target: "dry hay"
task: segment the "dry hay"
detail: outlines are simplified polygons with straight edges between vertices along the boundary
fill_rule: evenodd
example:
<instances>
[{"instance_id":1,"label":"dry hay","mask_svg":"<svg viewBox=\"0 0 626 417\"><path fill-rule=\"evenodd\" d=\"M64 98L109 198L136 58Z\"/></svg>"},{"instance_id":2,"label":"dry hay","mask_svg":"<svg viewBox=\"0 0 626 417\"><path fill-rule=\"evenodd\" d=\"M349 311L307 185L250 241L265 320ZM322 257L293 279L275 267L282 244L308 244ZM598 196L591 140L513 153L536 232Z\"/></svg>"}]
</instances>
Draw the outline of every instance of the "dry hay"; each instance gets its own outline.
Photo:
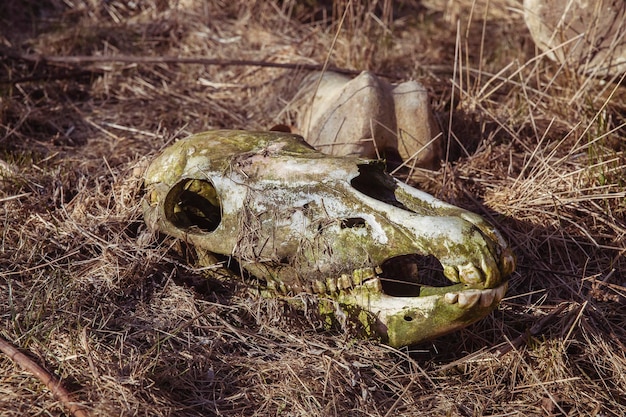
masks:
<instances>
[{"instance_id":1,"label":"dry hay","mask_svg":"<svg viewBox=\"0 0 626 417\"><path fill-rule=\"evenodd\" d=\"M536 54L521 18L519 2L502 0L445 2L430 1L428 10L415 1L392 2L304 2L192 1L8 1L0 4L0 66L0 224L0 335L55 375L93 415L195 416L200 415L452 415L569 415L620 416L626 414L626 238L625 89L619 82L585 78ZM277 123L292 124L292 114L283 111L307 70L252 66L122 62L52 63L27 61L19 56L32 53L57 56L192 56L312 65L330 64L348 69L377 71L393 80L415 78L431 88L433 103L450 144L449 161L420 186L451 202L485 215L504 232L518 255L519 266L500 309L478 324L433 342L399 351L337 331L326 331L284 302L258 297L237 281L204 277L207 271L195 269L182 243L147 232L140 215L141 175L148 161L173 140L210 128L265 129ZM62 415L64 408L40 383L2 354L0 358L0 409L3 416Z\"/></svg>"}]
</instances>

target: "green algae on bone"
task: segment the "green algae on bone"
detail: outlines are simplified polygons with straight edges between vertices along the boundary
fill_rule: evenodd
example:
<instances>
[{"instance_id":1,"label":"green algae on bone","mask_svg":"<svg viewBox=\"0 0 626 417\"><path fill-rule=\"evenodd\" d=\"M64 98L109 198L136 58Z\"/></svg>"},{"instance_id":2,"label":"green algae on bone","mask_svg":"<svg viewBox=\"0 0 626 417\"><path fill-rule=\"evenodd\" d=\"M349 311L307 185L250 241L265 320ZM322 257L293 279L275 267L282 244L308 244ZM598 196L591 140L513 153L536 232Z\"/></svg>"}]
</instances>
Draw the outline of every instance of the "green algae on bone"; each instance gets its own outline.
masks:
<instances>
[{"instance_id":1,"label":"green algae on bone","mask_svg":"<svg viewBox=\"0 0 626 417\"><path fill-rule=\"evenodd\" d=\"M200 251L234 257L242 268L262 280L277 293L317 293L321 300L328 299L340 307L334 314L346 314L394 346L415 343L461 327L491 311L503 295L503 279L512 271L513 259L509 248L496 230L478 216L400 183L384 172L379 162L352 158L328 157L314 150L299 137L272 132L215 131L198 134L175 143L153 162L145 176L147 196L143 211L150 226L188 242ZM387 261L409 254L433 255L440 261L447 276L460 284L441 288L422 285L417 297L391 297L372 284L385 278L355 280L353 271L372 269Z\"/></svg>"}]
</instances>

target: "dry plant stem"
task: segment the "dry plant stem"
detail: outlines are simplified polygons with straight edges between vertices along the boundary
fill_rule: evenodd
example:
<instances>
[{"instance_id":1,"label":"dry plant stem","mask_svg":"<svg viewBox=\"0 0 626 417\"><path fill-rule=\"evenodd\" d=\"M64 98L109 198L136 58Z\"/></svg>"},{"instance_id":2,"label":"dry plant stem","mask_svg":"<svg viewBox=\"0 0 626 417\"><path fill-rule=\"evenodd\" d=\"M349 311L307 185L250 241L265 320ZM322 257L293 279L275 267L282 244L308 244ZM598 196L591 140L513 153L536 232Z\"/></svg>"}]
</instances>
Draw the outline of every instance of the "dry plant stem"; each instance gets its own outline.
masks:
<instances>
[{"instance_id":1,"label":"dry plant stem","mask_svg":"<svg viewBox=\"0 0 626 417\"><path fill-rule=\"evenodd\" d=\"M79 55L75 56L54 56L34 54L19 54L3 51L0 54L15 59L38 63L63 64L114 63L112 62L135 64L160 64L164 63L173 64L195 64L217 66L247 66L303 70L314 71L333 71L341 74L354 75L360 74L362 70L355 70L328 66L328 62L321 64L291 63L284 63L254 60L241 60L215 59L203 57L188 57L166 56L155 57L151 56L112 55L98 56ZM377 74L375 75L386 76L383 74Z\"/></svg>"},{"instance_id":2,"label":"dry plant stem","mask_svg":"<svg viewBox=\"0 0 626 417\"><path fill-rule=\"evenodd\" d=\"M320 85L322 80L323 74L329 70L329 63L332 52L333 51L338 37L340 33L348 11L351 4L351 0L350 0L342 16L340 21L336 32L326 56L325 60L320 71L320 75L318 78L314 93L311 97L310 107L314 106L315 98L320 87ZM306 128L308 132L310 129L310 119L309 124Z\"/></svg>"},{"instance_id":3,"label":"dry plant stem","mask_svg":"<svg viewBox=\"0 0 626 417\"><path fill-rule=\"evenodd\" d=\"M501 349L496 350L496 357L501 357L505 355L511 351L511 350L518 349L522 344L526 343L531 336L535 336L541 332L544 327L566 308L570 304L566 303L563 303L557 307L549 314L544 317L532 326L529 331L519 336Z\"/></svg>"},{"instance_id":4,"label":"dry plant stem","mask_svg":"<svg viewBox=\"0 0 626 417\"><path fill-rule=\"evenodd\" d=\"M46 75L26 77L21 77L16 79L6 80L0 80L0 84L14 84L32 82L40 81L69 80L74 79L85 76L102 75L103 71L99 70L77 70L64 74L50 75Z\"/></svg>"},{"instance_id":5,"label":"dry plant stem","mask_svg":"<svg viewBox=\"0 0 626 417\"><path fill-rule=\"evenodd\" d=\"M12 345L0 336L0 350L4 353L14 362L18 364L25 370L31 373L45 385L53 394L70 412L74 417L89 417L90 415L88 411L81 407L81 405L75 401L73 397L62 385L57 379L27 356L19 351Z\"/></svg>"},{"instance_id":6,"label":"dry plant stem","mask_svg":"<svg viewBox=\"0 0 626 417\"><path fill-rule=\"evenodd\" d=\"M626 277L625 169L623 128L626 90L618 75L606 79L584 76L534 50L517 3L506 0L353 1L334 46L330 48L349 0L330 2L268 2L233 0L226 2L127 2L0 0L0 220L0 311L17 325L0 330L2 337L57 378L91 415L191 416L294 415L425 416L458 415L565 416L626 416ZM269 299L247 288L257 283L248 277L229 279L219 270L197 268L192 253L178 241L149 233L139 218L142 172L160 149L191 133L218 128L264 129L271 124L294 125L295 108L284 109L310 70L228 65L229 59L323 65L330 50L330 65L390 73L392 81L413 78L427 86L444 134L451 140L448 165L419 184L423 190L491 219L515 249L521 267L512 279L502 310L470 328L423 345L401 350L352 338L353 328L325 328L310 297L298 294L291 300ZM37 380L0 352L0 416L73 415ZM82 384L80 391L19 342L21 336L38 340L52 356L80 353L64 365ZM154 62L162 57L224 59L223 66L198 63ZM389 20L380 11L385 3L395 6ZM82 63L62 60L73 56L92 56ZM301 303L309 309L306 315L295 308ZM37 53L57 60L37 61Z\"/></svg>"}]
</instances>

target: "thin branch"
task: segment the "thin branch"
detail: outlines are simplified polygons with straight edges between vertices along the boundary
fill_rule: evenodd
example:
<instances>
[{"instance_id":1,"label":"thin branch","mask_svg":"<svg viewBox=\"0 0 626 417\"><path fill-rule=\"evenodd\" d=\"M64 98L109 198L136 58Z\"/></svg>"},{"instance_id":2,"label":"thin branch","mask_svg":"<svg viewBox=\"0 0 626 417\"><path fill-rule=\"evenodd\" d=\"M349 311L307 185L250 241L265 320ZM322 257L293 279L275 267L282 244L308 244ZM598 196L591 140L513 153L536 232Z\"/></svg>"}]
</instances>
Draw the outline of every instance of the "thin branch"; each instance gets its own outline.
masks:
<instances>
[{"instance_id":1,"label":"thin branch","mask_svg":"<svg viewBox=\"0 0 626 417\"><path fill-rule=\"evenodd\" d=\"M102 75L104 71L96 70L78 70L60 74L48 74L36 75L12 79L4 80L0 80L0 84L15 84L31 82L46 81L52 81L74 79L81 77L98 75Z\"/></svg>"},{"instance_id":2,"label":"thin branch","mask_svg":"<svg viewBox=\"0 0 626 417\"><path fill-rule=\"evenodd\" d=\"M71 393L64 388L59 380L58 380L42 367L36 363L26 355L22 353L7 341L0 336L0 350L10 358L14 362L20 365L23 369L32 374L38 379L52 392L53 396L61 402L70 412L75 417L90 417L90 413L74 399Z\"/></svg>"},{"instance_id":3,"label":"thin branch","mask_svg":"<svg viewBox=\"0 0 626 417\"><path fill-rule=\"evenodd\" d=\"M36 63L61 64L69 64L78 65L94 63L107 63L154 64L164 63L173 64L196 64L212 66L249 66L275 68L307 70L308 71L321 71L324 69L343 74L352 75L358 75L363 71L334 67L326 67L322 64L296 63L284 63L254 60L218 59L203 57L150 56L113 55L93 56L82 55L72 56L55 56L35 54L22 54L16 53L6 50L0 50L0 56Z\"/></svg>"},{"instance_id":4,"label":"thin branch","mask_svg":"<svg viewBox=\"0 0 626 417\"><path fill-rule=\"evenodd\" d=\"M515 339L506 344L501 348L497 349L496 353L496 357L502 357L512 350L517 349L528 342L529 339L536 336L543 331L546 326L560 314L563 310L569 306L569 303L562 303L532 326L526 333L522 334Z\"/></svg>"}]
</instances>

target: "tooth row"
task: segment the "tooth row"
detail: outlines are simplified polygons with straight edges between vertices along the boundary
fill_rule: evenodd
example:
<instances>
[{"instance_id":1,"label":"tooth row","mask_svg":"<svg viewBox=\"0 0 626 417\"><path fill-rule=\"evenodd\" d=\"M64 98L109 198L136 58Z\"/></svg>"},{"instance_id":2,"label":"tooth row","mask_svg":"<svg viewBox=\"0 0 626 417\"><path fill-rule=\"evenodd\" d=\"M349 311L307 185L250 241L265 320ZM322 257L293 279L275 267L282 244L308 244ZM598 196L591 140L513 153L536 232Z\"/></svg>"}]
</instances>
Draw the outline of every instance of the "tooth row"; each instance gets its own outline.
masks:
<instances>
[{"instance_id":1,"label":"tooth row","mask_svg":"<svg viewBox=\"0 0 626 417\"><path fill-rule=\"evenodd\" d=\"M313 292L320 294L333 294L339 291L348 290L362 284L365 281L376 276L376 271L371 267L354 270L351 275L343 274L338 278L329 278L325 280L317 280L311 283Z\"/></svg>"},{"instance_id":2,"label":"tooth row","mask_svg":"<svg viewBox=\"0 0 626 417\"><path fill-rule=\"evenodd\" d=\"M296 293L303 292L321 294L334 294L339 291L348 290L360 285L372 278L376 277L376 272L374 268L368 268L355 269L351 275L343 274L337 278L330 278L323 280L316 280L306 284L299 283L291 285L287 285L279 280L269 280L266 284L268 289L284 294L286 294L290 291Z\"/></svg>"},{"instance_id":3,"label":"tooth row","mask_svg":"<svg viewBox=\"0 0 626 417\"><path fill-rule=\"evenodd\" d=\"M479 290L468 290L456 293L446 293L444 296L444 301L449 304L457 304L462 308L469 308L479 303L481 307L486 308L493 304L494 300L498 302L503 298L507 287L503 285L495 289Z\"/></svg>"}]
</instances>

